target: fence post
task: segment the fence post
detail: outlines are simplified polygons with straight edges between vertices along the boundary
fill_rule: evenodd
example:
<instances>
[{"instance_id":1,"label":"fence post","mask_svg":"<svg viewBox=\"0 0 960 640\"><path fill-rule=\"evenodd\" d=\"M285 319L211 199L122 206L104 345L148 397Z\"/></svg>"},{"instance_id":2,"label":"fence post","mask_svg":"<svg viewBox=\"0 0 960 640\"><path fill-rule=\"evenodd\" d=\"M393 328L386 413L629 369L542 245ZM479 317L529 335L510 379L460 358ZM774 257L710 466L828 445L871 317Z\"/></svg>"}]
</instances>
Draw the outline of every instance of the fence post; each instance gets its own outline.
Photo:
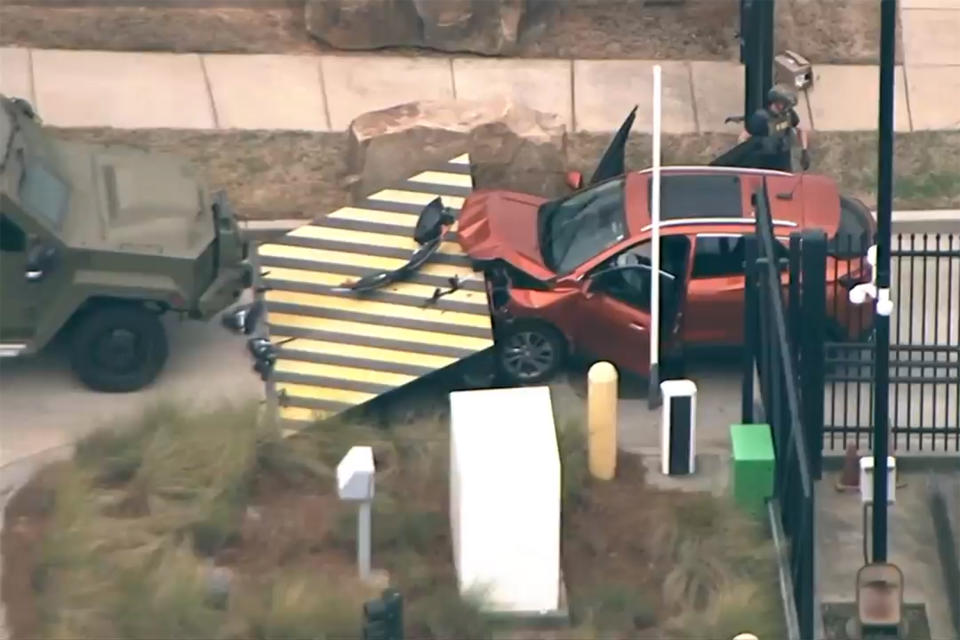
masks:
<instances>
[{"instance_id":1,"label":"fence post","mask_svg":"<svg viewBox=\"0 0 960 640\"><path fill-rule=\"evenodd\" d=\"M790 348L794 364L798 364L799 356L799 348L801 337L801 318L800 314L802 277L801 270L801 233L791 233L789 239L789 265L788 308L787 306L790 335Z\"/></svg>"},{"instance_id":2,"label":"fence post","mask_svg":"<svg viewBox=\"0 0 960 640\"><path fill-rule=\"evenodd\" d=\"M744 342L742 359L742 408L741 412L743 424L750 424L754 422L754 410L755 398L754 394L755 364L758 352L758 339L757 325L758 303L756 286L757 252L757 241L756 236L751 234L744 237L745 264L744 265L745 275L743 327L743 338Z\"/></svg>"},{"instance_id":3,"label":"fence post","mask_svg":"<svg viewBox=\"0 0 960 640\"><path fill-rule=\"evenodd\" d=\"M826 308L826 264L827 242L826 234L821 230L803 231L800 247L802 282L800 296L799 313L791 312L791 316L802 317L801 322L804 329L798 349L800 364L800 397L801 403L800 418L803 425L809 459L811 478L818 480L822 478L822 456L823 452L825 363L824 355Z\"/></svg>"}]
</instances>

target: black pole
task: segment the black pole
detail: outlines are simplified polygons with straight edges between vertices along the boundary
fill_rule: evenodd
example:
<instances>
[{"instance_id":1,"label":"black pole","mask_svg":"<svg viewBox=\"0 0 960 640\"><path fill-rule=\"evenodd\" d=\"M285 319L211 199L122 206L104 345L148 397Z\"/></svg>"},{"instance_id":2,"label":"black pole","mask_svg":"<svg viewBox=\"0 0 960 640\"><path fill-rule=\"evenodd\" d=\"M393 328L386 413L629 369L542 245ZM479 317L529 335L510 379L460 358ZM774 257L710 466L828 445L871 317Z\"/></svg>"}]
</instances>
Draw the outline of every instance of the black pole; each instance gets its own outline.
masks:
<instances>
[{"instance_id":1,"label":"black pole","mask_svg":"<svg viewBox=\"0 0 960 640\"><path fill-rule=\"evenodd\" d=\"M758 6L763 8L759 21L759 29L762 36L761 54L760 91L761 107L766 104L766 96L773 85L774 32L775 27L774 16L775 0L762 0Z\"/></svg>"},{"instance_id":2,"label":"black pole","mask_svg":"<svg viewBox=\"0 0 960 640\"><path fill-rule=\"evenodd\" d=\"M798 335L801 380L800 384L802 407L801 419L806 437L808 462L812 479L818 480L822 478L824 415L824 344L826 337L823 319L826 315L826 274L827 236L822 230L803 231L801 247L801 267L802 271L801 298L796 312L791 310L791 316L801 317L804 328ZM791 234L791 245L795 234Z\"/></svg>"},{"instance_id":3,"label":"black pole","mask_svg":"<svg viewBox=\"0 0 960 640\"><path fill-rule=\"evenodd\" d=\"M744 118L765 106L765 97L772 85L774 48L774 16L775 0L740 0L740 39L741 61L744 65L745 77Z\"/></svg>"},{"instance_id":4,"label":"black pole","mask_svg":"<svg viewBox=\"0 0 960 640\"><path fill-rule=\"evenodd\" d=\"M889 312L890 260L893 172L895 30L897 7L897 0L881 0L881 16L878 176L877 232L876 247L877 272L876 281L878 292L874 315L875 327L874 462L873 495L873 562L886 562L888 545L887 531L888 511L887 471L888 443L889 340L890 336Z\"/></svg>"},{"instance_id":5,"label":"black pole","mask_svg":"<svg viewBox=\"0 0 960 640\"><path fill-rule=\"evenodd\" d=\"M758 250L756 236L751 234L744 237L745 267L744 314L743 320L744 344L742 359L741 416L741 423L746 424L754 423L759 417L755 415L755 377L756 363L759 356L759 333L757 325L758 320L757 265Z\"/></svg>"}]
</instances>

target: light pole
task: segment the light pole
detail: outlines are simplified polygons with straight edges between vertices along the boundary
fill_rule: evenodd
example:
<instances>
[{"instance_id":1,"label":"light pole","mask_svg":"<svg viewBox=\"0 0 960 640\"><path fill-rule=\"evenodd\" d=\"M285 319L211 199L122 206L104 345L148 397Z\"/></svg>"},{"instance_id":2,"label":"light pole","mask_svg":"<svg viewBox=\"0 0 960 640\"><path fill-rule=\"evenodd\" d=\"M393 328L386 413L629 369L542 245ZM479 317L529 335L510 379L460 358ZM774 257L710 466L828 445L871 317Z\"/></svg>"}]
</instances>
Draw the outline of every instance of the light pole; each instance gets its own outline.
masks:
<instances>
[{"instance_id":1,"label":"light pole","mask_svg":"<svg viewBox=\"0 0 960 640\"><path fill-rule=\"evenodd\" d=\"M887 561L888 482L887 477L889 405L888 399L889 369L890 314L893 307L890 296L890 254L893 172L895 30L897 9L897 0L881 0L879 122L877 227L876 250L876 278L877 296L875 304L874 384L873 503L872 538L873 542L872 559L875 564Z\"/></svg>"},{"instance_id":2,"label":"light pole","mask_svg":"<svg viewBox=\"0 0 960 640\"><path fill-rule=\"evenodd\" d=\"M649 352L650 356L650 370L648 396L648 406L652 409L660 406L661 401L660 388L659 356L660 338L660 225L661 165L661 141L662 77L660 65L654 65L653 70L653 99L652 110L653 120L652 143L652 179L650 197L650 205L652 233L651 258L651 289L650 312L651 324Z\"/></svg>"}]
</instances>

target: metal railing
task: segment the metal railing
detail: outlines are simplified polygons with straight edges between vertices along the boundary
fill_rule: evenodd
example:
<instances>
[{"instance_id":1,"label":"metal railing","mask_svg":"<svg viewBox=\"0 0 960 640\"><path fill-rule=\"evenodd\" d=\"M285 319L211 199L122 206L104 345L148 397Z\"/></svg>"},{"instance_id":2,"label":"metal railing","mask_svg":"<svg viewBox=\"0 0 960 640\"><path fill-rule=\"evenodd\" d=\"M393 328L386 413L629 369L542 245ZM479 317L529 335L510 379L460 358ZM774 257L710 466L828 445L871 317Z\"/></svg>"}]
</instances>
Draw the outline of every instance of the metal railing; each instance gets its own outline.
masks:
<instances>
[{"instance_id":1,"label":"metal railing","mask_svg":"<svg viewBox=\"0 0 960 640\"><path fill-rule=\"evenodd\" d=\"M919 451L960 451L960 235L942 234L902 234L894 237L891 253L891 294L894 305L891 322L889 414L894 450ZM825 344L825 411L824 416L825 448L842 449L851 443L872 449L874 354L869 320L873 305L869 300L860 307L845 302L846 287L857 279L846 274L869 275L869 267L861 256L830 258L827 283L837 283L837 295L831 295L828 302L831 331ZM848 237L847 241L862 246L864 240ZM842 255L852 255L857 251L841 251Z\"/></svg>"},{"instance_id":2,"label":"metal railing","mask_svg":"<svg viewBox=\"0 0 960 640\"><path fill-rule=\"evenodd\" d=\"M814 577L815 565L815 481L820 475L819 453L822 445L822 393L801 394L812 381L804 379L818 369L817 356L823 349L801 349L801 342L822 340L822 322L803 327L813 317L823 318L826 238L822 231L791 235L791 265L781 265L775 250L777 244L765 185L754 195L757 214L755 235L746 237L745 331L744 422L754 422L753 408L757 399L764 419L771 427L776 462L773 512L778 513L789 548L789 566L793 600L800 636L805 640L813 638L818 616ZM787 266L792 266L786 295L794 310L801 309L806 321L797 314L788 315L784 292L783 270ZM759 398L754 398L754 372L759 382ZM800 342L801 327L806 338Z\"/></svg>"}]
</instances>

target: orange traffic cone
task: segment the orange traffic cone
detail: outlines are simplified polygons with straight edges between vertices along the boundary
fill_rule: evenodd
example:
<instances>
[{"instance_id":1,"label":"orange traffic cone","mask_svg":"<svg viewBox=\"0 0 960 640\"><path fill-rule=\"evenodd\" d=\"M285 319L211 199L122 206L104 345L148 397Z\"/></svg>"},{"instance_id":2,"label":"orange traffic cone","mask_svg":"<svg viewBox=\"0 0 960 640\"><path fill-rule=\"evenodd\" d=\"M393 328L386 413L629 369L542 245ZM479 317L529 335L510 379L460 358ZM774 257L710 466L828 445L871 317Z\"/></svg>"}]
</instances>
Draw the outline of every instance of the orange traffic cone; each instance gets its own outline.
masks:
<instances>
[{"instance_id":1,"label":"orange traffic cone","mask_svg":"<svg viewBox=\"0 0 960 640\"><path fill-rule=\"evenodd\" d=\"M859 490L860 481L859 460L857 453L857 447L855 443L849 443L845 452L843 466L841 474L836 486L838 491Z\"/></svg>"}]
</instances>

